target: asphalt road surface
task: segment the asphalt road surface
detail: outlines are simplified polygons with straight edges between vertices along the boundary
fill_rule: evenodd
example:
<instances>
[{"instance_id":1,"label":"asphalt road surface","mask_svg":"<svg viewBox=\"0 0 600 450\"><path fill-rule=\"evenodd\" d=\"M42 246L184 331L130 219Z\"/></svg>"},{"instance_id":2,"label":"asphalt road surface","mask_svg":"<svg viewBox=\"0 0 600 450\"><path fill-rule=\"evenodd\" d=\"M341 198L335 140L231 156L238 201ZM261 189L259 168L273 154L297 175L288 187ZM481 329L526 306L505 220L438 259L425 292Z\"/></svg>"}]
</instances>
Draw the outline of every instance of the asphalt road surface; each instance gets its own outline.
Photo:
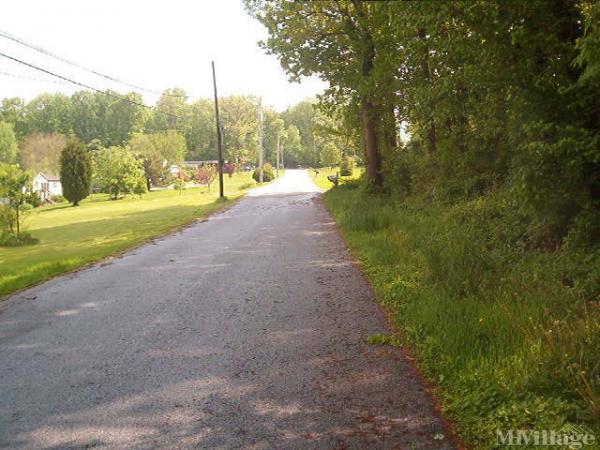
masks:
<instances>
[{"instance_id":1,"label":"asphalt road surface","mask_svg":"<svg viewBox=\"0 0 600 450\"><path fill-rule=\"evenodd\" d=\"M0 448L21 449L193 449L452 449L446 430L432 412L431 402L398 349L368 345L364 340L373 333L391 331L384 316L344 246L306 171L288 171L280 181L256 190L228 210L167 237L80 272L60 277L11 297L0 305Z\"/></svg>"}]
</instances>

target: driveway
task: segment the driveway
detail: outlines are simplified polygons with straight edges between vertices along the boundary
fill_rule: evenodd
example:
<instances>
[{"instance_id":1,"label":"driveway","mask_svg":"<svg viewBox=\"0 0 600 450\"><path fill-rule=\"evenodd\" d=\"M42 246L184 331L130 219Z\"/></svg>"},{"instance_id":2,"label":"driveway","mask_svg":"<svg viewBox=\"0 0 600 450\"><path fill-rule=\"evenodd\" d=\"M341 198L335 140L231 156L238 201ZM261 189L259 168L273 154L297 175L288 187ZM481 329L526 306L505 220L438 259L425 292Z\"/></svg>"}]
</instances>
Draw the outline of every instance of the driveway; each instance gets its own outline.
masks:
<instances>
[{"instance_id":1,"label":"driveway","mask_svg":"<svg viewBox=\"0 0 600 450\"><path fill-rule=\"evenodd\" d=\"M316 188L305 171L287 170L283 179L255 191L226 211L169 236L82 271L63 276L13 296L0 305L0 448L21 449L195 449L453 449L441 423L435 418L430 400L398 349L367 345L364 339L373 333L391 330L335 229L333 220L323 206Z\"/></svg>"}]
</instances>

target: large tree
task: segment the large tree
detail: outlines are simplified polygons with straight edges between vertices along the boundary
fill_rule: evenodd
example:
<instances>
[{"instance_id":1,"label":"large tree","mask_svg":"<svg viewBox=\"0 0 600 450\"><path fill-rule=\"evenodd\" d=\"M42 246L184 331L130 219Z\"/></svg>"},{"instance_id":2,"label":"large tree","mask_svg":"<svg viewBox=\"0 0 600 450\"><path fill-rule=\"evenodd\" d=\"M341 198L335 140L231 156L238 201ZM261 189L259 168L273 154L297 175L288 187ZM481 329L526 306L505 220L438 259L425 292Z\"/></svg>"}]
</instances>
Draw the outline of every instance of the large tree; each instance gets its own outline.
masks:
<instances>
[{"instance_id":1,"label":"large tree","mask_svg":"<svg viewBox=\"0 0 600 450\"><path fill-rule=\"evenodd\" d=\"M186 150L186 142L184 137L177 131L171 130L166 132L149 134L139 133L134 134L130 140L129 145L131 149L143 162L148 190L152 185L158 186L170 183L170 166L174 164L178 164L183 161Z\"/></svg>"},{"instance_id":2,"label":"large tree","mask_svg":"<svg viewBox=\"0 0 600 450\"><path fill-rule=\"evenodd\" d=\"M179 88L165 90L160 97L154 110L152 119L150 124L152 129L157 131L178 130L183 132L187 126L186 119L188 112L187 95L183 89Z\"/></svg>"},{"instance_id":3,"label":"large tree","mask_svg":"<svg viewBox=\"0 0 600 450\"><path fill-rule=\"evenodd\" d=\"M250 96L230 96L222 99L220 103L222 122L224 130L224 144L226 159L234 163L241 163L253 161L257 160L258 138L258 99Z\"/></svg>"},{"instance_id":4,"label":"large tree","mask_svg":"<svg viewBox=\"0 0 600 450\"><path fill-rule=\"evenodd\" d=\"M27 104L25 109L29 132L68 134L72 132L73 114L73 107L70 97L63 94L55 94L43 93L36 97Z\"/></svg>"},{"instance_id":5,"label":"large tree","mask_svg":"<svg viewBox=\"0 0 600 450\"><path fill-rule=\"evenodd\" d=\"M264 0L247 0L246 4L249 11L265 25L269 32L269 38L264 44L267 49L278 56L284 69L295 79L316 74L330 83L328 94L334 103L347 103L356 105L356 119L362 126L367 166L366 175L370 185L377 189L382 186L383 180L381 169L381 133L380 129L387 125L382 120L382 94L389 91L388 84L379 82L393 77L393 69L382 64L376 71L376 42L380 23L385 19L379 3L355 1L343 2L326 1L318 2L271 2Z\"/></svg>"},{"instance_id":6,"label":"large tree","mask_svg":"<svg viewBox=\"0 0 600 450\"><path fill-rule=\"evenodd\" d=\"M329 142L330 143L325 144L322 149L320 155L320 161L322 165L327 166L334 166L339 164L341 160L341 151L333 143Z\"/></svg>"},{"instance_id":7,"label":"large tree","mask_svg":"<svg viewBox=\"0 0 600 450\"><path fill-rule=\"evenodd\" d=\"M95 180L104 192L110 194L111 198L115 200L124 195L141 193L146 191L146 180L144 174L143 164L129 148L121 147L111 147L100 150L96 156L95 161Z\"/></svg>"},{"instance_id":8,"label":"large tree","mask_svg":"<svg viewBox=\"0 0 600 450\"><path fill-rule=\"evenodd\" d=\"M0 120L9 123L13 125L15 134L19 140L27 134L30 126L26 116L26 104L24 100L17 97L11 98L3 98L0 104Z\"/></svg>"}]
</instances>

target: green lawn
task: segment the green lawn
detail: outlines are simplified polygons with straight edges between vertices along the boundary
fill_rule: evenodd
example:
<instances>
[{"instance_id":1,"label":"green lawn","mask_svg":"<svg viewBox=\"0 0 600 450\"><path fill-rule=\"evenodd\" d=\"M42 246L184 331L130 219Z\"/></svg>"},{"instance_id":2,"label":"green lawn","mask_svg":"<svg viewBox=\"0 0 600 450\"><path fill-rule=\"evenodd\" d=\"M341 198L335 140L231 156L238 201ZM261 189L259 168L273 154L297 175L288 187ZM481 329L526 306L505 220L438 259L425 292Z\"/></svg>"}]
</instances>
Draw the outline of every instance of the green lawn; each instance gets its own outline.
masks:
<instances>
[{"instance_id":1,"label":"green lawn","mask_svg":"<svg viewBox=\"0 0 600 450\"><path fill-rule=\"evenodd\" d=\"M82 202L78 208L65 204L39 208L28 213L25 222L25 228L41 241L38 245L12 248L0 248L0 296L26 287L139 244L153 237L161 235L225 207L255 184L250 173L238 173L231 178L224 176L225 190L228 200L224 202L218 201L218 183L213 183L210 194L205 187L185 189L180 195L177 191L170 190L150 192L141 198L134 197L113 201L103 194L96 194Z\"/></svg>"}]
</instances>

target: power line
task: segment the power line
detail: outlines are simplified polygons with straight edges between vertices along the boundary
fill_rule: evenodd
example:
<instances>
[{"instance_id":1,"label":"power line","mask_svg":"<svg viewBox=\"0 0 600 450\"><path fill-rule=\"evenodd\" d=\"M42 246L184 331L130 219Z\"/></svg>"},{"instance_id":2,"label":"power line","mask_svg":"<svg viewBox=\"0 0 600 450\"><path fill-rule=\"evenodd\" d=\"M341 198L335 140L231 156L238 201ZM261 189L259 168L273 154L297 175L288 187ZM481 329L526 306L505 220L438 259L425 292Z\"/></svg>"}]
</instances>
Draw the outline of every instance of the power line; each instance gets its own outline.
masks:
<instances>
[{"instance_id":1,"label":"power line","mask_svg":"<svg viewBox=\"0 0 600 450\"><path fill-rule=\"evenodd\" d=\"M52 72L32 64L0 52L0 56L1 56L39 71L84 88L92 90L101 94L129 102L129 103L161 113L178 119L185 120L185 118L168 112L155 110L154 108L143 103L132 100L120 95L98 89L89 85L76 81L72 79Z\"/></svg>"},{"instance_id":2,"label":"power line","mask_svg":"<svg viewBox=\"0 0 600 450\"><path fill-rule=\"evenodd\" d=\"M2 71L0 71L0 75L8 76L12 77L31 81L42 82L58 84L65 85L69 83L62 81L52 80L37 78L29 77L17 74L10 73Z\"/></svg>"},{"instance_id":3,"label":"power line","mask_svg":"<svg viewBox=\"0 0 600 450\"><path fill-rule=\"evenodd\" d=\"M21 45L25 46L38 52L56 59L80 69L109 80L129 87L135 89L158 95L165 95L175 97L185 97L184 95L176 94L163 93L142 87L96 71L83 66L77 63L62 57L43 48L29 43L21 39L11 35L4 31L0 31L0 36L13 41Z\"/></svg>"}]
</instances>

